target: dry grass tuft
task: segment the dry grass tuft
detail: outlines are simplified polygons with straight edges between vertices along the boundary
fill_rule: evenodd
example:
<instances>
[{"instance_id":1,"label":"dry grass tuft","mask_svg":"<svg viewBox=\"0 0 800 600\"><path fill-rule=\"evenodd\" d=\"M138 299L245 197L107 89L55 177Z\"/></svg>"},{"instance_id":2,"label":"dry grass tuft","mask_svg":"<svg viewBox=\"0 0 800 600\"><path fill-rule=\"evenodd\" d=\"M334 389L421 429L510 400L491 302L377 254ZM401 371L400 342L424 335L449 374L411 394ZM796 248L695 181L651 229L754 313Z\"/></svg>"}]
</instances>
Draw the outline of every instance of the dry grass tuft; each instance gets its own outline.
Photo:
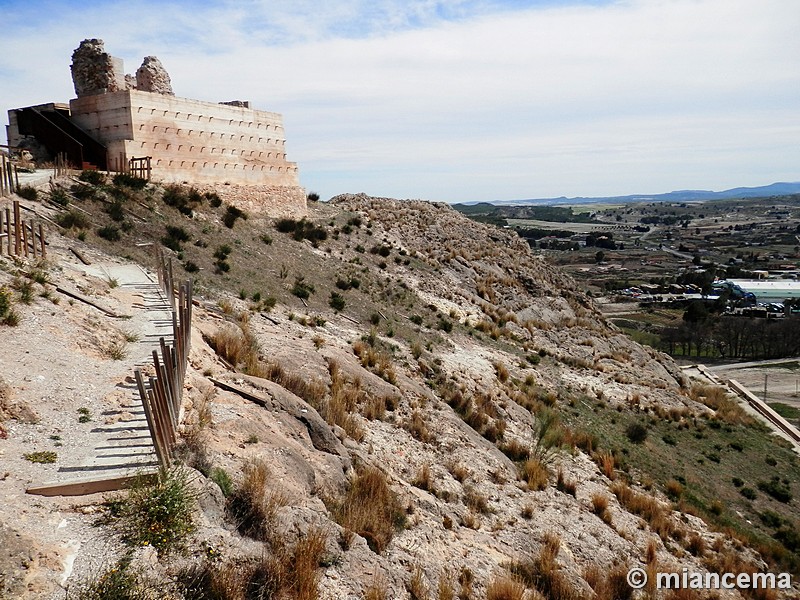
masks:
<instances>
[{"instance_id":1,"label":"dry grass tuft","mask_svg":"<svg viewBox=\"0 0 800 600\"><path fill-rule=\"evenodd\" d=\"M556 488L560 491L567 494L571 495L574 497L576 496L577 484L574 480L568 480L564 474L563 469L559 468L557 475Z\"/></svg>"},{"instance_id":2,"label":"dry grass tuft","mask_svg":"<svg viewBox=\"0 0 800 600\"><path fill-rule=\"evenodd\" d=\"M428 600L429 596L429 587L426 581L424 572L421 566L417 564L414 569L411 577L406 586L410 596L411 600Z\"/></svg>"},{"instance_id":3,"label":"dry grass tuft","mask_svg":"<svg viewBox=\"0 0 800 600\"><path fill-rule=\"evenodd\" d=\"M368 369L389 383L394 384L397 382L396 373L393 365L391 356L385 352L379 350L365 342L361 341L356 341L353 345L353 350L356 355L360 359L362 366Z\"/></svg>"},{"instance_id":4,"label":"dry grass tuft","mask_svg":"<svg viewBox=\"0 0 800 600\"><path fill-rule=\"evenodd\" d=\"M486 597L487 600L523 600L526 589L525 585L518 578L503 575L493 577L487 586Z\"/></svg>"},{"instance_id":5,"label":"dry grass tuft","mask_svg":"<svg viewBox=\"0 0 800 600\"><path fill-rule=\"evenodd\" d=\"M612 518L609 510L608 509L608 498L605 494L599 493L595 493L592 497L592 509L595 514L603 520L603 522L610 526L612 525Z\"/></svg>"},{"instance_id":6,"label":"dry grass tuft","mask_svg":"<svg viewBox=\"0 0 800 600\"><path fill-rule=\"evenodd\" d=\"M557 534L548 531L538 554L532 555L520 561L516 561L511 564L510 570L528 587L534 588L546 598L550 600L578 600L582 597L572 586L560 569L556 561L561 542Z\"/></svg>"},{"instance_id":7,"label":"dry grass tuft","mask_svg":"<svg viewBox=\"0 0 800 600\"><path fill-rule=\"evenodd\" d=\"M550 473L548 467L539 459L535 457L531 457L521 466L520 473L520 478L526 482L530 490L541 491L547 487Z\"/></svg>"},{"instance_id":8,"label":"dry grass tuft","mask_svg":"<svg viewBox=\"0 0 800 600\"><path fill-rule=\"evenodd\" d=\"M412 485L426 491L432 492L433 490L432 476L431 475L430 464L426 462L420 468L416 476L412 482Z\"/></svg>"},{"instance_id":9,"label":"dry grass tuft","mask_svg":"<svg viewBox=\"0 0 800 600\"><path fill-rule=\"evenodd\" d=\"M332 360L329 365L329 370L331 378L331 385L330 398L322 404L321 411L323 418L331 425L335 424L343 428L350 437L359 442L364 440L365 432L358 418L353 414L356 410L359 401L364 402L365 396L361 388L361 380L357 379L353 382L348 381L342 374L336 362Z\"/></svg>"},{"instance_id":10,"label":"dry grass tuft","mask_svg":"<svg viewBox=\"0 0 800 600\"><path fill-rule=\"evenodd\" d=\"M469 470L462 464L455 461L451 459L446 463L446 467L448 471L457 482L462 483L470 476Z\"/></svg>"},{"instance_id":11,"label":"dry grass tuft","mask_svg":"<svg viewBox=\"0 0 800 600\"><path fill-rule=\"evenodd\" d=\"M643 518L650 525L651 529L665 541L677 531L670 516L670 511L655 498L646 494L637 492L620 480L612 484L611 490L617 497L621 505L630 512Z\"/></svg>"},{"instance_id":12,"label":"dry grass tuft","mask_svg":"<svg viewBox=\"0 0 800 600\"><path fill-rule=\"evenodd\" d=\"M432 436L420 411L414 410L408 420L402 423L402 427L410 433L417 440L426 443L432 441Z\"/></svg>"},{"instance_id":13,"label":"dry grass tuft","mask_svg":"<svg viewBox=\"0 0 800 600\"><path fill-rule=\"evenodd\" d=\"M633 596L634 590L627 582L628 565L618 563L609 568L604 569L596 565L592 565L584 571L584 578L595 593L594 600L630 600Z\"/></svg>"},{"instance_id":14,"label":"dry grass tuft","mask_svg":"<svg viewBox=\"0 0 800 600\"><path fill-rule=\"evenodd\" d=\"M365 538L370 548L378 554L382 553L390 542L396 530L405 526L406 516L395 494L389 486L387 477L382 471L374 467L367 467L360 472L351 483L345 495L338 504L332 507L333 518L343 527L353 531Z\"/></svg>"},{"instance_id":15,"label":"dry grass tuft","mask_svg":"<svg viewBox=\"0 0 800 600\"><path fill-rule=\"evenodd\" d=\"M369 585L365 589L363 595L364 600L387 600L389 592L388 588L388 584L385 578L381 574L378 577L374 578Z\"/></svg>"},{"instance_id":16,"label":"dry grass tuft","mask_svg":"<svg viewBox=\"0 0 800 600\"><path fill-rule=\"evenodd\" d=\"M608 451L598 451L592 456L605 476L610 480L614 481L616 478L616 473L615 469L616 465L616 460L613 454Z\"/></svg>"},{"instance_id":17,"label":"dry grass tuft","mask_svg":"<svg viewBox=\"0 0 800 600\"><path fill-rule=\"evenodd\" d=\"M288 504L288 499L281 491L268 489L271 477L271 473L268 466L263 461L254 459L245 463L243 470L243 478L240 484L233 492L228 500L227 508L236 523L237 529L241 534L263 541L268 541L278 509Z\"/></svg>"},{"instance_id":18,"label":"dry grass tuft","mask_svg":"<svg viewBox=\"0 0 800 600\"><path fill-rule=\"evenodd\" d=\"M734 400L729 397L725 389L719 386L696 384L689 391L690 398L707 406L715 411L717 418L727 423L734 425L740 424L748 426L754 423L753 418L745 412L743 408Z\"/></svg>"}]
</instances>

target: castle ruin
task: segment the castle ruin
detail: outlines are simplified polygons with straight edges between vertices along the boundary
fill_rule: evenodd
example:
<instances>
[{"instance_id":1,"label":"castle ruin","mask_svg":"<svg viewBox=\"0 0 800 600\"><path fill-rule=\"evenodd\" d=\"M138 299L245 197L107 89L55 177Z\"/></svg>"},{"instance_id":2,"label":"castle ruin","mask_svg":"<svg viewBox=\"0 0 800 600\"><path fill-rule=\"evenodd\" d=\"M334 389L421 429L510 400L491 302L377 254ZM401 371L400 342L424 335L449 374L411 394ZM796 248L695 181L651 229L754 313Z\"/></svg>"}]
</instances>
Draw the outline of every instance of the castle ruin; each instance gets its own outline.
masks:
<instances>
[{"instance_id":1,"label":"castle ruin","mask_svg":"<svg viewBox=\"0 0 800 600\"><path fill-rule=\"evenodd\" d=\"M8 145L20 148L37 148L52 157L62 153L74 167L128 172L133 161L147 159L151 178L167 182L188 182L194 184L249 186L255 204L270 197L289 212L305 213L305 192L300 186L297 165L286 160L284 127L281 114L252 109L247 101L216 103L175 97L168 74L157 57L147 56L135 76L125 75L122 60L106 53L102 39L83 40L73 54L71 69L76 96L69 104L53 103L9 110Z\"/></svg>"}]
</instances>

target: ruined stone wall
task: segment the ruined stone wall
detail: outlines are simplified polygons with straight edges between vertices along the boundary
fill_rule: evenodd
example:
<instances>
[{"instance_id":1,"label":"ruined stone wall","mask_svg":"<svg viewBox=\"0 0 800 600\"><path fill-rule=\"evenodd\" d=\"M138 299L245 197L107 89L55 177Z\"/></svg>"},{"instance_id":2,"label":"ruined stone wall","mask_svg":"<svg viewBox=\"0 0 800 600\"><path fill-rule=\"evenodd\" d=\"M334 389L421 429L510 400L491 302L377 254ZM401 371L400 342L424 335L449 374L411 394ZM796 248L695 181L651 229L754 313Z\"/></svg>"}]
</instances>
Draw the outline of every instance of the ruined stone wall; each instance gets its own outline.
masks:
<instances>
[{"instance_id":1,"label":"ruined stone wall","mask_svg":"<svg viewBox=\"0 0 800 600\"><path fill-rule=\"evenodd\" d=\"M300 189L297 165L286 160L285 141L282 119L280 114L133 90L77 98L70 102L73 120L90 134L108 146L111 166L122 152L125 160L135 157L152 156L153 178L165 181L203 183L224 183L267 186Z\"/></svg>"}]
</instances>

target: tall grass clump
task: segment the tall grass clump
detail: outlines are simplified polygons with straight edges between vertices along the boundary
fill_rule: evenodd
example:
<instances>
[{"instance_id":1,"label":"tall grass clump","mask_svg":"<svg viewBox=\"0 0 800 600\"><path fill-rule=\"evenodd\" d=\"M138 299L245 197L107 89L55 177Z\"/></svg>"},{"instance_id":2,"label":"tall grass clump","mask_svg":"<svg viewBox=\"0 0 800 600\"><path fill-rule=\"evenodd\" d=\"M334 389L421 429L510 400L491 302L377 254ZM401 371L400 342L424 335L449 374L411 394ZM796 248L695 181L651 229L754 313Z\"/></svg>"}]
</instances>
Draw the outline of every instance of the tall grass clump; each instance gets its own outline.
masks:
<instances>
[{"instance_id":1,"label":"tall grass clump","mask_svg":"<svg viewBox=\"0 0 800 600\"><path fill-rule=\"evenodd\" d=\"M267 541L272 533L272 527L279 508L287 505L288 499L279 491L270 488L271 473L268 466L262 460L251 460L244 464L242 481L228 497L227 510L232 517L240 534L263 541Z\"/></svg>"},{"instance_id":2,"label":"tall grass clump","mask_svg":"<svg viewBox=\"0 0 800 600\"><path fill-rule=\"evenodd\" d=\"M343 498L332 509L334 519L343 527L364 537L372 550L379 554L385 550L391 541L396 530L405 527L406 516L395 494L389 486L387 476L377 467L365 467L351 482Z\"/></svg>"}]
</instances>

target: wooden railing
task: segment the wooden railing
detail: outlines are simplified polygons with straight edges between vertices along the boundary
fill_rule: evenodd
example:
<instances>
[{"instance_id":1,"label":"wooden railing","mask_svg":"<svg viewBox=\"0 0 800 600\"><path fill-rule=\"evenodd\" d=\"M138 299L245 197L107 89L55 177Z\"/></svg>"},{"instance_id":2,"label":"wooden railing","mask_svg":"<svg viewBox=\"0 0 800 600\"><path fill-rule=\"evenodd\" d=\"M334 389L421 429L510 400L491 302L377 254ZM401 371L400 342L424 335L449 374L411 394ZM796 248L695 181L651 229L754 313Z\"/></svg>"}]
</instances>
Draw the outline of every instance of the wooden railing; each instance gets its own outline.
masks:
<instances>
[{"instance_id":1,"label":"wooden railing","mask_svg":"<svg viewBox=\"0 0 800 600\"><path fill-rule=\"evenodd\" d=\"M156 376L145 378L140 369L135 369L135 376L151 436L159 463L163 467L170 467L177 439L177 430L180 419L180 412L183 393L183 382L186 372L191 339L192 297L193 292L191 280L188 280L177 289L177 299L174 283L171 259L166 260L159 250L157 258L159 263L157 271L159 284L171 307L173 330L173 343L171 347L161 336L159 350L153 350L152 355Z\"/></svg>"},{"instance_id":2,"label":"wooden railing","mask_svg":"<svg viewBox=\"0 0 800 600\"><path fill-rule=\"evenodd\" d=\"M10 206L0 207L0 255L2 255L5 247L7 255L21 257L46 258L46 242L42 224L25 220L21 218L19 201L14 200Z\"/></svg>"}]
</instances>

